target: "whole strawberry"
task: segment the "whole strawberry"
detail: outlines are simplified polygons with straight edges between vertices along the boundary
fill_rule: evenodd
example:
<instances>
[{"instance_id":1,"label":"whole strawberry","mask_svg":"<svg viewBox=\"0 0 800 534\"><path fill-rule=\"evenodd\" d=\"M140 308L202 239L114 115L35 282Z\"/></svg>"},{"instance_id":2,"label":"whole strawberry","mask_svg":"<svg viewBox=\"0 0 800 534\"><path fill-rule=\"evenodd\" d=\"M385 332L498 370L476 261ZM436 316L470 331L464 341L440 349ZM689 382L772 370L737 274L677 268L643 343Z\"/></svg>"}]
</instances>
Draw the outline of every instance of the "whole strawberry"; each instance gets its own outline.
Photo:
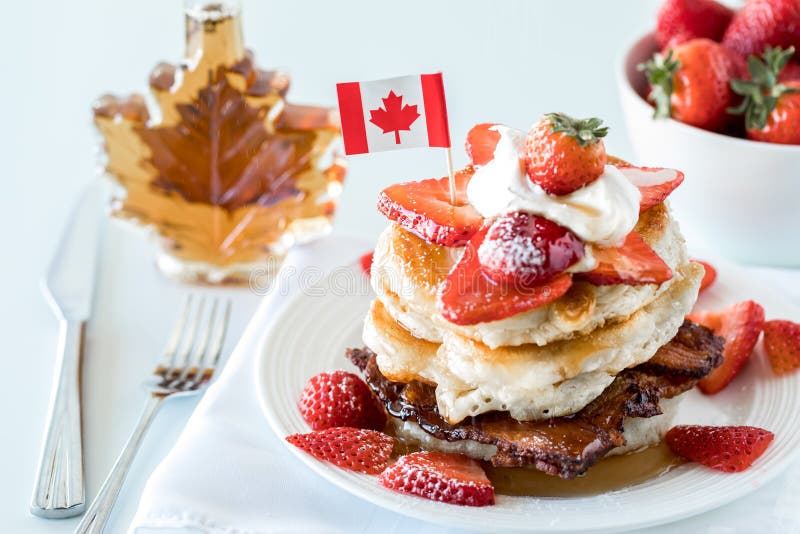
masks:
<instances>
[{"instance_id":1,"label":"whole strawberry","mask_svg":"<svg viewBox=\"0 0 800 534\"><path fill-rule=\"evenodd\" d=\"M764 324L764 348L774 372L779 375L793 372L800 368L800 324L785 320L770 320Z\"/></svg>"},{"instance_id":2,"label":"whole strawberry","mask_svg":"<svg viewBox=\"0 0 800 534\"><path fill-rule=\"evenodd\" d=\"M657 15L656 38L661 49L677 45L695 38L707 38L718 42L722 37L734 14L733 10L713 0L666 0L660 7Z\"/></svg>"},{"instance_id":3,"label":"whole strawberry","mask_svg":"<svg viewBox=\"0 0 800 534\"><path fill-rule=\"evenodd\" d=\"M780 46L787 48L792 46L800 50L800 0L747 0L744 6L735 14L722 39L722 44L744 57L754 54L762 54L767 46Z\"/></svg>"},{"instance_id":4,"label":"whole strawberry","mask_svg":"<svg viewBox=\"0 0 800 534\"><path fill-rule=\"evenodd\" d=\"M569 194L594 181L603 173L608 159L602 139L607 134L608 128L601 127L602 121L596 118L582 119L575 119L563 113L550 113L536 123L528 134L525 146L525 162L527 174L532 182L538 185L549 194L558 195Z\"/></svg>"},{"instance_id":5,"label":"whole strawberry","mask_svg":"<svg viewBox=\"0 0 800 534\"><path fill-rule=\"evenodd\" d=\"M794 80L800 80L800 61L790 60L784 67L781 71L779 76L778 81L783 82Z\"/></svg>"},{"instance_id":6,"label":"whole strawberry","mask_svg":"<svg viewBox=\"0 0 800 534\"><path fill-rule=\"evenodd\" d=\"M747 137L757 141L785 144L800 144L800 80L791 80L781 84L778 79L794 50L791 46L788 50L768 47L761 58L752 55L748 59L748 66L750 73L750 80L738 79L731 82L732 91L745 97L742 104L728 111L735 114L744 115Z\"/></svg>"},{"instance_id":7,"label":"whole strawberry","mask_svg":"<svg viewBox=\"0 0 800 534\"><path fill-rule=\"evenodd\" d=\"M741 472L749 467L762 455L774 438L774 433L756 427L744 426L719 426L679 425L669 430L665 437L666 443L674 453L711 468L727 472Z\"/></svg>"},{"instance_id":8,"label":"whole strawberry","mask_svg":"<svg viewBox=\"0 0 800 534\"><path fill-rule=\"evenodd\" d=\"M745 72L745 62L738 54L708 39L694 39L668 50L665 55L657 52L652 59L638 66L639 70L645 71L651 89L648 98L655 104L654 118L671 117L681 122L712 131L722 131L730 124L732 118L727 109L737 104L740 99L730 87L731 80L742 77Z\"/></svg>"},{"instance_id":9,"label":"whole strawberry","mask_svg":"<svg viewBox=\"0 0 800 534\"><path fill-rule=\"evenodd\" d=\"M355 374L340 370L330 373L321 373L309 379L301 394L298 406L302 416L313 430L321 430L334 427L351 427L367 429L382 430L386 422L385 411L366 383Z\"/></svg>"}]
</instances>

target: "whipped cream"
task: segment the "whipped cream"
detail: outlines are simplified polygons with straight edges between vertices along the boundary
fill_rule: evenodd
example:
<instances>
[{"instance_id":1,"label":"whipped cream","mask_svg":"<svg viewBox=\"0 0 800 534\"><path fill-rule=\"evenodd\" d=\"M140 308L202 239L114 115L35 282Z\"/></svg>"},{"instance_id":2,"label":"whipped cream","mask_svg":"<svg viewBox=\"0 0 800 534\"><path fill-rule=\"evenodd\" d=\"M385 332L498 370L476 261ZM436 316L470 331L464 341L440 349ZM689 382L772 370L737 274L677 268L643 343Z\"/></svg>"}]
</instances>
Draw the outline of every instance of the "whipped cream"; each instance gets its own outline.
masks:
<instances>
[{"instance_id":1,"label":"whipped cream","mask_svg":"<svg viewBox=\"0 0 800 534\"><path fill-rule=\"evenodd\" d=\"M603 174L593 182L570 194L558 196L549 194L528 179L521 156L524 146L526 132L499 125L491 128L500 133L500 139L496 147L493 160L476 170L467 187L467 196L469 201L483 217L488 218L516 211L526 212L542 216L569 229L585 242L603 246L617 246L632 231L638 220L641 195L637 187L632 183L615 167L606 164Z\"/></svg>"}]
</instances>

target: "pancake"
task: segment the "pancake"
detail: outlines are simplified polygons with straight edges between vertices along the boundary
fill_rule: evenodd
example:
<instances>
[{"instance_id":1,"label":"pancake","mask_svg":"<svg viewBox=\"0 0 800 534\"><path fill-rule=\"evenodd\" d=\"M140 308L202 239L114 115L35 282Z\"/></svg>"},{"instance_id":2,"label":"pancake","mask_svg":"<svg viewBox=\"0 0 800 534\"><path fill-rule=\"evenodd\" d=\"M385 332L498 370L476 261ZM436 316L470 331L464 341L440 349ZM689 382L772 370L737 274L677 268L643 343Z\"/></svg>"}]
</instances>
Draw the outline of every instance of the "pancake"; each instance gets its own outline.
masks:
<instances>
[{"instance_id":1,"label":"pancake","mask_svg":"<svg viewBox=\"0 0 800 534\"><path fill-rule=\"evenodd\" d=\"M703 326L684 321L675 337L660 348L653 358L654 364L647 363L623 370L600 395L580 411L567 417L554 417L541 421L517 421L508 412L497 411L468 418L457 424L451 424L439 414L434 386L417 381L402 383L390 381L379 370L376 353L366 348L346 350L346 357L361 371L365 381L385 407L390 418L413 422L433 438L452 443L467 442L447 447L460 447L462 452L489 458L493 465L507 467L532 466L549 474L567 478L578 476L611 451L623 453L658 439L670 422L669 415L649 424L639 419L659 417L665 413L661 403L690 390L722 362L724 340ZM496 446L493 450L475 447L470 442ZM429 441L429 446L438 446L438 442Z\"/></svg>"},{"instance_id":2,"label":"pancake","mask_svg":"<svg viewBox=\"0 0 800 534\"><path fill-rule=\"evenodd\" d=\"M664 345L674 337L696 300L704 269L697 263L687 263L674 271L675 275L668 288L625 320L607 324L579 337L553 342L544 347L533 344L493 348L453 332L446 332L440 345L417 337L393 319L381 300L374 301L364 323L363 342L377 354L377 363L384 377L396 382L419 381L436 385L436 398L440 415L453 425L467 417L493 411L508 411L514 419L522 421L539 420L576 413L600 394L622 370L646 362Z\"/></svg>"},{"instance_id":3,"label":"pancake","mask_svg":"<svg viewBox=\"0 0 800 534\"><path fill-rule=\"evenodd\" d=\"M493 348L534 343L541 346L587 333L609 322L625 319L669 289L676 279L661 284L596 286L586 283L575 283L565 296L547 305L506 319L461 327L445 320L436 310L436 294L439 286L460 256L463 249L443 247L428 243L396 225L390 225L381 235L375 250L371 278L373 288L389 314L416 337L440 343L450 331ZM644 212L635 229L675 272L688 262L685 244L678 226L664 204Z\"/></svg>"}]
</instances>

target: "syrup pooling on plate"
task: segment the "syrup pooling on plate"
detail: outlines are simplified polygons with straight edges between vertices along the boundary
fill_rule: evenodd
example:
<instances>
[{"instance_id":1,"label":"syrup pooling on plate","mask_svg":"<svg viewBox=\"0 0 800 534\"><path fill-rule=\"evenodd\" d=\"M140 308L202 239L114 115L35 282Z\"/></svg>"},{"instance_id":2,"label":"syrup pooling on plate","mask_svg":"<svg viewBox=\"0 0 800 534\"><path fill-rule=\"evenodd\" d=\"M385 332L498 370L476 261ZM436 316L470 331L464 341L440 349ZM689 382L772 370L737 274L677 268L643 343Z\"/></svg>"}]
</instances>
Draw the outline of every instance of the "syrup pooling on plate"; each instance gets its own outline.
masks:
<instances>
[{"instance_id":1,"label":"syrup pooling on plate","mask_svg":"<svg viewBox=\"0 0 800 534\"><path fill-rule=\"evenodd\" d=\"M685 461L672 453L666 445L660 444L637 452L605 458L585 474L575 479L567 480L547 475L534 469L492 467L489 463L484 467L498 494L535 497L555 497L564 498L597 495L629 488L637 484L662 476Z\"/></svg>"},{"instance_id":2,"label":"syrup pooling on plate","mask_svg":"<svg viewBox=\"0 0 800 534\"><path fill-rule=\"evenodd\" d=\"M584 475L571 480L567 480L551 476L531 468L493 467L490 462L482 462L483 467L497 494L502 495L530 497L555 497L564 498L596 495L628 488L664 475L674 468L685 463L682 458L672 453L666 445L662 443L631 453L609 457L602 460ZM391 425L387 429L388 433L396 438L394 450L392 455L394 459L420 450L419 442L402 438L393 431Z\"/></svg>"}]
</instances>

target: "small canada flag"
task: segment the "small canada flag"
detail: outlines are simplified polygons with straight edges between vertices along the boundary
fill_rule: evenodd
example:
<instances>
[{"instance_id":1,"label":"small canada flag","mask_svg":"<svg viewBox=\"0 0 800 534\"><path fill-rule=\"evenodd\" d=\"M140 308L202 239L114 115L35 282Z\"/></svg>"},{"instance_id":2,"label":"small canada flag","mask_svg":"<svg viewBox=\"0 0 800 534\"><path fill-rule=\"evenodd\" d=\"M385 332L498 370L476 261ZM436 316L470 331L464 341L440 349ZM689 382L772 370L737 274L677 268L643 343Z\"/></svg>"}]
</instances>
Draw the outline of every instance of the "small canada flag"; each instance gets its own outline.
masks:
<instances>
[{"instance_id":1,"label":"small canada flag","mask_svg":"<svg viewBox=\"0 0 800 534\"><path fill-rule=\"evenodd\" d=\"M345 150L347 155L425 146L450 148L448 120L441 73L400 77L366 82L350 82L337 84L337 90Z\"/></svg>"}]
</instances>

